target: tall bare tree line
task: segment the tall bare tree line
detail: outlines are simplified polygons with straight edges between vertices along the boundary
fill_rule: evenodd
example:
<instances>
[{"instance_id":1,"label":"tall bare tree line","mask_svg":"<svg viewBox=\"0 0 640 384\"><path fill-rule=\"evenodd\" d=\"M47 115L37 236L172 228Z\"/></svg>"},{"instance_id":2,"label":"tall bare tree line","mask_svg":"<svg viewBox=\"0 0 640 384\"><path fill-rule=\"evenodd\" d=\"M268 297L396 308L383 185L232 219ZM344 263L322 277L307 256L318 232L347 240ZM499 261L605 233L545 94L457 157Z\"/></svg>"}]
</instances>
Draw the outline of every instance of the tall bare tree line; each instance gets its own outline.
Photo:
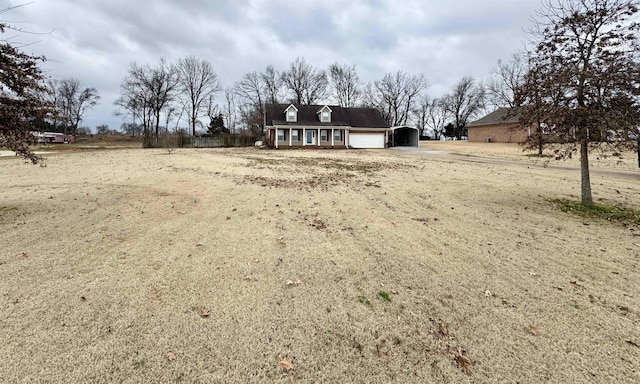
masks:
<instances>
[{"instance_id":1,"label":"tall bare tree line","mask_svg":"<svg viewBox=\"0 0 640 384\"><path fill-rule=\"evenodd\" d=\"M79 79L73 78L67 78L59 80L48 78L45 83L45 98L54 106L56 113L51 116L51 125L57 130L61 124L64 134L76 134L80 123L84 118L86 112L96 106L99 102L101 98L97 90L92 87L85 87Z\"/></svg>"}]
</instances>

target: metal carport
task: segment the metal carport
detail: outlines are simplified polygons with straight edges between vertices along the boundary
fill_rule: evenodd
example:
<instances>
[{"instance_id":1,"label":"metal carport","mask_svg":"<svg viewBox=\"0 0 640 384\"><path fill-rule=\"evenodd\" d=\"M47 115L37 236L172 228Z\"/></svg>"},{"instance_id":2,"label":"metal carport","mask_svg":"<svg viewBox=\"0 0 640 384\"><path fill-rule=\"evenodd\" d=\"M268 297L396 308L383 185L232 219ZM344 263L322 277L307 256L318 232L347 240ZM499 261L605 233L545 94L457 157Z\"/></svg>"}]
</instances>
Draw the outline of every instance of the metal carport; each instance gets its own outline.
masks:
<instances>
[{"instance_id":1,"label":"metal carport","mask_svg":"<svg viewBox=\"0 0 640 384\"><path fill-rule=\"evenodd\" d=\"M414 127L404 126L396 126L389 129L390 133L389 138L389 146L412 146L419 147L419 129Z\"/></svg>"}]
</instances>

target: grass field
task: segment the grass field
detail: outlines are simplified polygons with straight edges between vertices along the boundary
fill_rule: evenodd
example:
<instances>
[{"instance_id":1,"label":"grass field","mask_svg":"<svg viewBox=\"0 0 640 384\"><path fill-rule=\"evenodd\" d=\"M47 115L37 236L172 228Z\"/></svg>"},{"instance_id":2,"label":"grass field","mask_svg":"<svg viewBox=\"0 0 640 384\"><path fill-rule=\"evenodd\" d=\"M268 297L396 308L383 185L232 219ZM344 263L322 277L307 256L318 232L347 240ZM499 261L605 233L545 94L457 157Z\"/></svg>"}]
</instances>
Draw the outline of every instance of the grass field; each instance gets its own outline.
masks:
<instances>
[{"instance_id":1,"label":"grass field","mask_svg":"<svg viewBox=\"0 0 640 384\"><path fill-rule=\"evenodd\" d=\"M170 155L161 150L69 150L47 156L46 167L28 165L14 157L0 158L0 356L0 382L187 382L413 383L594 382L638 383L640 377L640 226L581 217L558 209L549 199L579 199L579 172L572 161L547 167L511 146L428 143L431 152L372 151L274 151L253 149L177 150ZM640 209L640 174L631 157L621 164L593 161L592 185L597 202Z\"/></svg>"}]
</instances>

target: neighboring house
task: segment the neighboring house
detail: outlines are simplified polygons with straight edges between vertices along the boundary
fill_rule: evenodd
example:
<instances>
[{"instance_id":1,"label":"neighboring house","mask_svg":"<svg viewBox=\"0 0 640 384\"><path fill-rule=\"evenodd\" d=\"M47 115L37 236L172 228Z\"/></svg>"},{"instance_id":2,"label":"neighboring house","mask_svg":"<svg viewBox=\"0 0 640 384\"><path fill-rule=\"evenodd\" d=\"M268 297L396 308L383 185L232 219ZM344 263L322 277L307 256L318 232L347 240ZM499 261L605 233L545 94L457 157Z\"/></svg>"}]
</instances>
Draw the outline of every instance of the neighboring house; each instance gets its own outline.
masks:
<instances>
[{"instance_id":1,"label":"neighboring house","mask_svg":"<svg viewBox=\"0 0 640 384\"><path fill-rule=\"evenodd\" d=\"M520 114L517 109L511 108L500 108L495 111L470 124L467 126L468 134L468 140L471 142L491 142L514 143L520 143L525 141L530 135L529 129L525 128L520 122Z\"/></svg>"},{"instance_id":2,"label":"neighboring house","mask_svg":"<svg viewBox=\"0 0 640 384\"><path fill-rule=\"evenodd\" d=\"M389 126L376 108L349 108L325 105L268 104L265 107L265 144L273 148L296 147L331 148L385 148L388 141L388 134Z\"/></svg>"}]
</instances>

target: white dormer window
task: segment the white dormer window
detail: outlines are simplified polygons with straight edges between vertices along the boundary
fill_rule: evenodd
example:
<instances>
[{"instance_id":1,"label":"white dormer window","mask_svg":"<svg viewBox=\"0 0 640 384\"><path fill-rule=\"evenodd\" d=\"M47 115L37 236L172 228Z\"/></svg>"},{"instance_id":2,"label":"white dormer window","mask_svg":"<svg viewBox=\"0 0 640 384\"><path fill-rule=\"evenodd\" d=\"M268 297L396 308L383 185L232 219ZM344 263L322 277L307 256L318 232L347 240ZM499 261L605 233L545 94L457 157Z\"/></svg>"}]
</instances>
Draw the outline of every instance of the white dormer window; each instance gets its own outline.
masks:
<instances>
[{"instance_id":1,"label":"white dormer window","mask_svg":"<svg viewBox=\"0 0 640 384\"><path fill-rule=\"evenodd\" d=\"M319 114L320 121L323 123L330 123L331 121L331 114L332 110L327 106L326 105L320 109L317 113Z\"/></svg>"},{"instance_id":2,"label":"white dormer window","mask_svg":"<svg viewBox=\"0 0 640 384\"><path fill-rule=\"evenodd\" d=\"M285 111L286 118L286 122L297 122L297 114L298 110L292 103Z\"/></svg>"}]
</instances>

